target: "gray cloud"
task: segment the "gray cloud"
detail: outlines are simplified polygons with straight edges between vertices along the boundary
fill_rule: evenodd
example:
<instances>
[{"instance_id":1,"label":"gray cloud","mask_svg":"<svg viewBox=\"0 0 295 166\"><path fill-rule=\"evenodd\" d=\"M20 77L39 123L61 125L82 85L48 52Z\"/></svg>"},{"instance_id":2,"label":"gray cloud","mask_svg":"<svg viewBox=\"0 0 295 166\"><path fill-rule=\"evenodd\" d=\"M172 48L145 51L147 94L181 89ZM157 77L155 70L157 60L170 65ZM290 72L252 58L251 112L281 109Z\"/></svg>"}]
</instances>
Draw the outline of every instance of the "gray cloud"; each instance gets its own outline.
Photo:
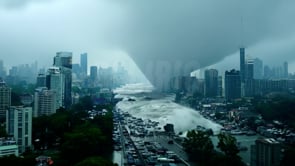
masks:
<instances>
[{"instance_id":1,"label":"gray cloud","mask_svg":"<svg viewBox=\"0 0 295 166\"><path fill-rule=\"evenodd\" d=\"M290 47L295 30L295 24L292 20L295 15L293 8L295 2L290 0L281 1L273 0L252 1L232 0L187 0L183 1L159 0L140 1L136 0L123 1L115 0L71 0L47 1L50 3L39 3L35 0L27 1L8 0L0 2L1 7L16 6L22 6L22 10L0 10L0 17L1 24L0 31L0 57L8 64L16 63L15 58L19 60L17 63L26 62L33 59L37 59L45 63L51 60L56 51L65 50L72 51L76 54L87 51L91 57L92 63L99 63L103 61L112 62L111 56L120 57L111 53L106 56L105 52L115 52L120 51L131 56L141 68L149 61L196 61L200 67L214 64L235 53L241 45L245 46L254 57L266 57L270 62L280 54L287 61L294 61L294 50ZM241 23L243 17L243 28Z\"/></svg>"}]
</instances>

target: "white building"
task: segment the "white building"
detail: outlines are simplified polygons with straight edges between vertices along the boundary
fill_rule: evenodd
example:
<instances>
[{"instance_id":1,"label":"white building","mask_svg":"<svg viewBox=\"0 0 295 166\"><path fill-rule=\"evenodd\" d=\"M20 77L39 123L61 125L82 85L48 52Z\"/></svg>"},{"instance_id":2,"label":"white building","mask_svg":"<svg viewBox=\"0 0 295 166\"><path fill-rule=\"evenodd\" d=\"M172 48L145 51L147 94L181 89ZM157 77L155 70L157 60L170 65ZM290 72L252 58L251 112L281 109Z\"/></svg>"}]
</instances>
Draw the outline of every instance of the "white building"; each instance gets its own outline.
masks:
<instances>
[{"instance_id":1,"label":"white building","mask_svg":"<svg viewBox=\"0 0 295 166\"><path fill-rule=\"evenodd\" d=\"M27 148L31 148L32 144L32 107L14 106L12 106L6 113L6 130L8 134L13 136L15 140L16 140L19 147L19 153L24 153Z\"/></svg>"},{"instance_id":2,"label":"white building","mask_svg":"<svg viewBox=\"0 0 295 166\"><path fill-rule=\"evenodd\" d=\"M44 115L50 115L56 113L56 109L58 109L57 105L56 104L56 92L53 90L49 90L45 87L40 87L35 90L34 99L34 112L33 116L36 117Z\"/></svg>"},{"instance_id":3,"label":"white building","mask_svg":"<svg viewBox=\"0 0 295 166\"><path fill-rule=\"evenodd\" d=\"M49 90L54 90L56 93L56 107L58 108L64 106L64 87L65 89L64 80L64 76L61 72L59 68L60 67L51 67L48 69L48 73L46 78L47 82L47 86Z\"/></svg>"}]
</instances>

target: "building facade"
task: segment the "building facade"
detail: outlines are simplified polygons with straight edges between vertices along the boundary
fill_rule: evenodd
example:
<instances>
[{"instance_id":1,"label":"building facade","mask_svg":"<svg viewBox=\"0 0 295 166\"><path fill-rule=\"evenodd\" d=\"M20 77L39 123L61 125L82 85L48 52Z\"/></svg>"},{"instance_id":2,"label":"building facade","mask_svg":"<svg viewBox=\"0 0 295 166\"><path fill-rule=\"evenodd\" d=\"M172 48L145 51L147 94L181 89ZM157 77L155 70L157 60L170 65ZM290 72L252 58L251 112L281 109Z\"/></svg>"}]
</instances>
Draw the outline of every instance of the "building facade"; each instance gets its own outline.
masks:
<instances>
[{"instance_id":1,"label":"building facade","mask_svg":"<svg viewBox=\"0 0 295 166\"><path fill-rule=\"evenodd\" d=\"M233 69L233 70L225 72L225 97L228 101L236 99L241 98L241 79L240 72L236 70Z\"/></svg>"},{"instance_id":2,"label":"building facade","mask_svg":"<svg viewBox=\"0 0 295 166\"><path fill-rule=\"evenodd\" d=\"M281 155L281 144L275 140L271 138L260 138L255 141L255 145L252 145L251 148L251 166L278 166L280 165Z\"/></svg>"},{"instance_id":3,"label":"building facade","mask_svg":"<svg viewBox=\"0 0 295 166\"><path fill-rule=\"evenodd\" d=\"M8 87L5 82L1 79L0 80L0 123L5 121L6 111L11 105L11 88Z\"/></svg>"},{"instance_id":4,"label":"building facade","mask_svg":"<svg viewBox=\"0 0 295 166\"><path fill-rule=\"evenodd\" d=\"M8 134L13 136L17 143L19 147L19 153L24 153L27 149L31 149L32 143L32 107L15 106L11 106L9 110L6 111L6 130Z\"/></svg>"},{"instance_id":5,"label":"building facade","mask_svg":"<svg viewBox=\"0 0 295 166\"><path fill-rule=\"evenodd\" d=\"M35 90L34 99L34 111L33 116L36 117L44 115L50 115L56 113L56 111L58 108L56 104L56 92L53 90L49 90L45 87L40 87Z\"/></svg>"},{"instance_id":6,"label":"building facade","mask_svg":"<svg viewBox=\"0 0 295 166\"><path fill-rule=\"evenodd\" d=\"M69 108L71 106L72 100L72 52L57 52L55 57L54 58L54 64L52 64L56 67L59 67L62 74L64 78L64 87L63 91L64 97L64 106L65 108Z\"/></svg>"},{"instance_id":7,"label":"building facade","mask_svg":"<svg viewBox=\"0 0 295 166\"><path fill-rule=\"evenodd\" d=\"M209 70L205 70L205 96L208 97L214 97L218 96L218 71L215 69L207 69Z\"/></svg>"}]
</instances>

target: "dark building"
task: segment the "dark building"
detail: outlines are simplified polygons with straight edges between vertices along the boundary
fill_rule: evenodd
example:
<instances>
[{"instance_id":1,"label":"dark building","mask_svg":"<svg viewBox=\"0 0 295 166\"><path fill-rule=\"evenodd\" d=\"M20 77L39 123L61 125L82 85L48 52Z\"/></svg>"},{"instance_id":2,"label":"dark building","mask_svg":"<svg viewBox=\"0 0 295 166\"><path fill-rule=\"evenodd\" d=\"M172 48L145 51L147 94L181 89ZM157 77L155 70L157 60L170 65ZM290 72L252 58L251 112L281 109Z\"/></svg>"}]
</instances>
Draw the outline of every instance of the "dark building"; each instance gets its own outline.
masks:
<instances>
[{"instance_id":1,"label":"dark building","mask_svg":"<svg viewBox=\"0 0 295 166\"><path fill-rule=\"evenodd\" d=\"M210 70L205 70L205 96L208 97L214 97L218 96L218 71L215 69L208 69Z\"/></svg>"},{"instance_id":2,"label":"dark building","mask_svg":"<svg viewBox=\"0 0 295 166\"><path fill-rule=\"evenodd\" d=\"M226 100L231 100L236 99L241 97L241 79L240 72L236 70L232 69L231 71L226 71L225 74L225 96Z\"/></svg>"},{"instance_id":3,"label":"dark building","mask_svg":"<svg viewBox=\"0 0 295 166\"><path fill-rule=\"evenodd\" d=\"M46 75L44 74L38 74L37 79L36 87L46 87Z\"/></svg>"},{"instance_id":4,"label":"dark building","mask_svg":"<svg viewBox=\"0 0 295 166\"><path fill-rule=\"evenodd\" d=\"M54 66L59 67L61 70L61 72L64 76L64 104L65 108L69 108L71 106L72 100L72 94L71 96L72 90L72 52L57 52L55 57L54 58Z\"/></svg>"},{"instance_id":5,"label":"dark building","mask_svg":"<svg viewBox=\"0 0 295 166\"><path fill-rule=\"evenodd\" d=\"M241 81L244 82L245 78L245 48L241 47L243 48L240 48L240 69Z\"/></svg>"},{"instance_id":6,"label":"dark building","mask_svg":"<svg viewBox=\"0 0 295 166\"><path fill-rule=\"evenodd\" d=\"M87 54L88 53L84 53L80 55L80 61L81 71L82 75L87 76L87 74L88 70L87 72L88 67Z\"/></svg>"},{"instance_id":7,"label":"dark building","mask_svg":"<svg viewBox=\"0 0 295 166\"><path fill-rule=\"evenodd\" d=\"M97 66L91 66L90 69L90 79L93 81L97 81L98 71L98 70Z\"/></svg>"},{"instance_id":8,"label":"dark building","mask_svg":"<svg viewBox=\"0 0 295 166\"><path fill-rule=\"evenodd\" d=\"M288 72L288 62L284 62L283 67L283 76L284 78L288 78L289 73Z\"/></svg>"},{"instance_id":9,"label":"dark building","mask_svg":"<svg viewBox=\"0 0 295 166\"><path fill-rule=\"evenodd\" d=\"M255 141L255 145L252 145L251 148L251 166L279 166L282 154L281 153L281 147L280 143L275 140L271 138L260 138Z\"/></svg>"}]
</instances>

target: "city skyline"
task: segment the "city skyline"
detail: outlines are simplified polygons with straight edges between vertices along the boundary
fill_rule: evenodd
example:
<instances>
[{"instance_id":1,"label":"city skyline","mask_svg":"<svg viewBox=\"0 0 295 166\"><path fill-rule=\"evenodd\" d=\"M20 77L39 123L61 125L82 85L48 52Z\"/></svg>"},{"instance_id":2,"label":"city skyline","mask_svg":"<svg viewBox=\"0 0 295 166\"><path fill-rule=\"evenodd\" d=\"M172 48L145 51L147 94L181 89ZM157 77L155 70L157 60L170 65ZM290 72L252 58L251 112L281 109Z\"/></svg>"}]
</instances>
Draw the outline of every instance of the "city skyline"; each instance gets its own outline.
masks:
<instances>
[{"instance_id":1,"label":"city skyline","mask_svg":"<svg viewBox=\"0 0 295 166\"><path fill-rule=\"evenodd\" d=\"M235 63L235 56L242 44L247 50L246 56L250 55L264 60L266 64L274 65L283 59L288 62L290 72L294 73L294 50L292 46L295 37L294 24L289 16L295 14L291 7L294 2L286 0L283 4L274 0L251 3L247 2L228 0L223 2L213 1L194 1L170 2L166 5L168 1L159 2L155 1L149 2L142 2L130 1L126 3L102 0L98 1L88 0L84 2L64 0L60 1L51 0L41 1L9 1L5 0L0 3L1 12L0 19L3 23L1 30L1 59L5 62L4 65L8 67L12 66L16 57L25 64L32 59L36 59L41 67L57 52L62 50L74 52L73 63L80 61L78 55L84 52L88 52L89 66L113 66L120 61L123 65L128 64L129 71L140 74L138 67L148 76L142 63L150 59L158 61L157 57L164 59L192 59L196 61L195 68L221 64L222 67Z\"/></svg>"}]
</instances>

